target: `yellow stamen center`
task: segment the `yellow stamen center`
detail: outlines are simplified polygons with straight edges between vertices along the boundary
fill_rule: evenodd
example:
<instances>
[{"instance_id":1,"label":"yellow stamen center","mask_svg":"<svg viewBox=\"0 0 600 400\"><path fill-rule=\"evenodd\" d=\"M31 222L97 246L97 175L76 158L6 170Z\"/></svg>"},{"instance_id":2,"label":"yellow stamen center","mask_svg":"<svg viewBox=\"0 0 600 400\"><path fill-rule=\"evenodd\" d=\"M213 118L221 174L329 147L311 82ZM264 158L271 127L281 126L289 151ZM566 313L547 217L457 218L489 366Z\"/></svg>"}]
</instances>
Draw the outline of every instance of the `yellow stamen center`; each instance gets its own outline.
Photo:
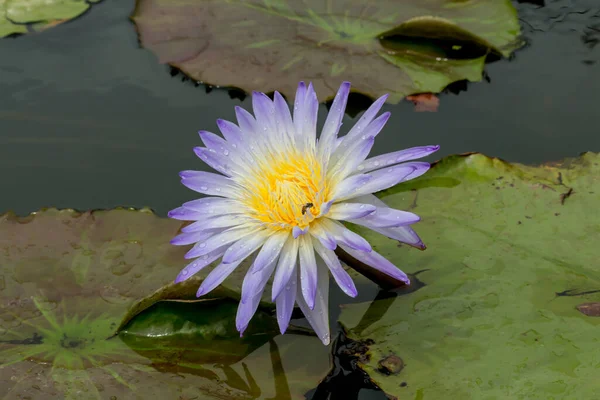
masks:
<instances>
[{"instance_id":1,"label":"yellow stamen center","mask_svg":"<svg viewBox=\"0 0 600 400\"><path fill-rule=\"evenodd\" d=\"M252 212L253 217L275 229L292 229L295 225L304 230L321 212L321 208L328 194L324 171L314 155L309 152L303 153L293 150L284 154L279 154L272 157L263 165L257 165L255 169L242 184L248 191L244 198L244 202Z\"/></svg>"}]
</instances>

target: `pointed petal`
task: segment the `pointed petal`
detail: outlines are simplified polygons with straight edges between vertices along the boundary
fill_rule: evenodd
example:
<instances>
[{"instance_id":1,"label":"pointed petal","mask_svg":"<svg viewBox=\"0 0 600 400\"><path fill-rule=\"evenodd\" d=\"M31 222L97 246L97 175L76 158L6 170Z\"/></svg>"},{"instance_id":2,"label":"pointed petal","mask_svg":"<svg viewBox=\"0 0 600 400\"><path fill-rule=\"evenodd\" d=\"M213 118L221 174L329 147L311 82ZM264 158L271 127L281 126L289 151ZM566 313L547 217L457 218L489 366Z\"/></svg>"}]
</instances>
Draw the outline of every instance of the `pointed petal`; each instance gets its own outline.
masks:
<instances>
[{"instance_id":1,"label":"pointed petal","mask_svg":"<svg viewBox=\"0 0 600 400\"><path fill-rule=\"evenodd\" d=\"M326 160L334 149L338 133L341 126L351 86L349 82L343 82L340 87L335 97L324 125L319 140L319 151L323 160Z\"/></svg>"},{"instance_id":2,"label":"pointed petal","mask_svg":"<svg viewBox=\"0 0 600 400\"><path fill-rule=\"evenodd\" d=\"M296 301L303 313L318 336L324 345L328 345L330 342L329 317L328 311L329 309L329 273L327 268L319 259L317 262L317 293L316 295L314 309L310 310L301 293L297 293ZM300 287L298 286L297 290L300 291Z\"/></svg>"},{"instance_id":3,"label":"pointed petal","mask_svg":"<svg viewBox=\"0 0 600 400\"><path fill-rule=\"evenodd\" d=\"M189 263L186 267L182 269L175 280L175 284L181 282L189 278L222 256L226 249L226 245L222 247L217 249L212 252L201 257Z\"/></svg>"},{"instance_id":4,"label":"pointed petal","mask_svg":"<svg viewBox=\"0 0 600 400\"><path fill-rule=\"evenodd\" d=\"M187 202L183 204L184 208L208 215L231 214L237 214L247 212L247 208L237 201L232 199L228 199L220 197L205 197L203 198Z\"/></svg>"},{"instance_id":5,"label":"pointed petal","mask_svg":"<svg viewBox=\"0 0 600 400\"><path fill-rule=\"evenodd\" d=\"M303 236L300 238L299 249L299 260L300 270L301 292L308 306L311 310L314 309L314 305L317 286L317 268L313 245L310 236Z\"/></svg>"},{"instance_id":6,"label":"pointed petal","mask_svg":"<svg viewBox=\"0 0 600 400\"><path fill-rule=\"evenodd\" d=\"M252 220L244 215L234 214L229 215L221 215L210 218L204 218L197 221L187 226L182 228L182 232L191 232L212 231L216 229L227 228L235 226L241 225Z\"/></svg>"},{"instance_id":7,"label":"pointed petal","mask_svg":"<svg viewBox=\"0 0 600 400\"><path fill-rule=\"evenodd\" d=\"M267 229L257 232L251 235L246 236L236 242L228 248L223 257L222 263L227 264L243 260L263 245L270 232Z\"/></svg>"},{"instance_id":8,"label":"pointed petal","mask_svg":"<svg viewBox=\"0 0 600 400\"><path fill-rule=\"evenodd\" d=\"M355 143L349 148L348 153L339 159L335 166L334 166L328 170L327 175L329 179L334 179L339 182L354 172L359 164L366 159L372 148L375 140L373 136L370 136L356 139Z\"/></svg>"},{"instance_id":9,"label":"pointed petal","mask_svg":"<svg viewBox=\"0 0 600 400\"><path fill-rule=\"evenodd\" d=\"M281 135L285 145L289 144L289 141L293 138L295 134L295 130L292 118L290 113L289 108L285 100L280 93L276 91L274 95L275 116L278 130L281 131Z\"/></svg>"},{"instance_id":10,"label":"pointed petal","mask_svg":"<svg viewBox=\"0 0 600 400\"><path fill-rule=\"evenodd\" d=\"M302 138L304 130L306 109L305 107L306 91L306 86L304 82L299 82L294 101L293 121L295 129L295 142L297 143L301 142L300 138Z\"/></svg>"},{"instance_id":11,"label":"pointed petal","mask_svg":"<svg viewBox=\"0 0 600 400\"><path fill-rule=\"evenodd\" d=\"M277 319L281 334L284 334L288 327L291 317L296 299L297 289L296 290L297 282L297 272L295 267L284 289L279 294L276 299Z\"/></svg>"},{"instance_id":12,"label":"pointed petal","mask_svg":"<svg viewBox=\"0 0 600 400\"><path fill-rule=\"evenodd\" d=\"M206 218L204 213L199 212L188 209L184 207L179 207L168 212L168 217L173 219L185 221L194 221Z\"/></svg>"},{"instance_id":13,"label":"pointed petal","mask_svg":"<svg viewBox=\"0 0 600 400\"><path fill-rule=\"evenodd\" d=\"M413 213L386 207L378 207L373 213L358 219L349 219L349 221L355 223L358 221L371 224L369 226L385 228L410 225L420 221L420 217Z\"/></svg>"},{"instance_id":14,"label":"pointed petal","mask_svg":"<svg viewBox=\"0 0 600 400\"><path fill-rule=\"evenodd\" d=\"M216 233L215 231L206 231L202 231L190 232L185 232L180 234L173 238L170 242L173 245L181 246L188 245L202 241L207 239Z\"/></svg>"},{"instance_id":15,"label":"pointed petal","mask_svg":"<svg viewBox=\"0 0 600 400\"><path fill-rule=\"evenodd\" d=\"M363 238L363 237L348 229L340 223L334 220L324 218L321 223L323 224L325 230L331 234L334 238L337 243L341 243L358 250L365 251L371 251L371 247L367 240Z\"/></svg>"},{"instance_id":16,"label":"pointed petal","mask_svg":"<svg viewBox=\"0 0 600 400\"><path fill-rule=\"evenodd\" d=\"M426 146L415 147L399 151L389 153L373 157L366 160L357 167L357 172L366 173L381 168L424 157L429 155L439 150L440 146L438 145L432 145Z\"/></svg>"},{"instance_id":17,"label":"pointed petal","mask_svg":"<svg viewBox=\"0 0 600 400\"><path fill-rule=\"evenodd\" d=\"M227 245L241 239L246 236L259 231L255 226L243 226L241 227L235 227L216 234L204 241L197 243L184 257L188 259L202 256L209 253L219 247Z\"/></svg>"},{"instance_id":18,"label":"pointed petal","mask_svg":"<svg viewBox=\"0 0 600 400\"><path fill-rule=\"evenodd\" d=\"M251 269L252 273L257 273L259 272L268 265L277 260L287 240L290 236L288 232L282 231L273 234L267 239L256 257Z\"/></svg>"},{"instance_id":19,"label":"pointed petal","mask_svg":"<svg viewBox=\"0 0 600 400\"><path fill-rule=\"evenodd\" d=\"M203 281L200 286L197 292L196 296L199 297L210 292L219 285L238 267L242 260L233 263L225 264L221 263L210 272Z\"/></svg>"},{"instance_id":20,"label":"pointed petal","mask_svg":"<svg viewBox=\"0 0 600 400\"><path fill-rule=\"evenodd\" d=\"M314 248L321 258L324 261L339 287L341 288L344 293L351 297L356 297L357 293L357 290L352 279L344 269L335 253L321 245L318 241L314 240L313 241Z\"/></svg>"},{"instance_id":21,"label":"pointed petal","mask_svg":"<svg viewBox=\"0 0 600 400\"><path fill-rule=\"evenodd\" d=\"M299 241L290 236L289 236L281 252L273 281L272 292L272 300L275 301L275 300L287 284L292 274L295 273L295 269L297 258Z\"/></svg>"},{"instance_id":22,"label":"pointed petal","mask_svg":"<svg viewBox=\"0 0 600 400\"><path fill-rule=\"evenodd\" d=\"M230 177L244 170L240 165L233 161L232 157L228 156L231 154L227 149L223 153L218 153L211 149L200 147L195 147L194 150L195 154L204 162L213 169L229 177Z\"/></svg>"},{"instance_id":23,"label":"pointed petal","mask_svg":"<svg viewBox=\"0 0 600 400\"><path fill-rule=\"evenodd\" d=\"M331 157L331 162L334 163L347 152L348 147L359 137L363 135L366 127L371 123L385 102L388 96L384 95L375 101L365 112L357 122L351 129L347 135L342 138L342 140Z\"/></svg>"},{"instance_id":24,"label":"pointed petal","mask_svg":"<svg viewBox=\"0 0 600 400\"><path fill-rule=\"evenodd\" d=\"M336 198L337 201L345 200L367 194L373 193L387 189L399 183L411 179L412 174L422 174L429 168L429 164L420 162L410 162L378 170L365 175L373 177L369 181L352 193L346 196L341 196ZM347 179L349 179L355 176L362 176L360 175L355 175Z\"/></svg>"},{"instance_id":25,"label":"pointed petal","mask_svg":"<svg viewBox=\"0 0 600 400\"><path fill-rule=\"evenodd\" d=\"M197 192L213 196L219 196L233 198L238 197L241 189L234 181L227 177L222 175L203 171L182 171L180 173L182 184L191 189Z\"/></svg>"},{"instance_id":26,"label":"pointed petal","mask_svg":"<svg viewBox=\"0 0 600 400\"><path fill-rule=\"evenodd\" d=\"M361 218L374 212L378 208L372 205L361 203L338 203L332 205L330 211L327 215L327 217L337 220L347 220Z\"/></svg>"},{"instance_id":27,"label":"pointed petal","mask_svg":"<svg viewBox=\"0 0 600 400\"><path fill-rule=\"evenodd\" d=\"M273 272L276 264L275 260L258 273L254 273L250 270L246 273L242 287L242 300L239 304L236 317L236 328L242 335L256 311L260 302L264 289L269 278ZM243 300L245 297L246 301Z\"/></svg>"},{"instance_id":28,"label":"pointed petal","mask_svg":"<svg viewBox=\"0 0 600 400\"><path fill-rule=\"evenodd\" d=\"M337 202L346 199L355 197L359 195L359 189L362 193L362 188L373 178L371 175L365 174L359 174L357 175L353 175L336 184L331 196L332 199Z\"/></svg>"},{"instance_id":29,"label":"pointed petal","mask_svg":"<svg viewBox=\"0 0 600 400\"><path fill-rule=\"evenodd\" d=\"M414 230L409 226L403 226L388 228L379 228L356 222L357 224L362 225L376 232L388 237L410 245L414 247L418 248L422 250L426 248L423 242Z\"/></svg>"},{"instance_id":30,"label":"pointed petal","mask_svg":"<svg viewBox=\"0 0 600 400\"><path fill-rule=\"evenodd\" d=\"M331 250L335 250L337 244L334 237L328 232L324 228L318 221L313 222L311 228L309 232L312 236L319 240L325 247Z\"/></svg>"},{"instance_id":31,"label":"pointed petal","mask_svg":"<svg viewBox=\"0 0 600 400\"><path fill-rule=\"evenodd\" d=\"M358 251L345 246L341 246L343 250L358 260L396 279L404 282L408 285L410 281L407 275L388 260L375 251L367 252Z\"/></svg>"}]
</instances>

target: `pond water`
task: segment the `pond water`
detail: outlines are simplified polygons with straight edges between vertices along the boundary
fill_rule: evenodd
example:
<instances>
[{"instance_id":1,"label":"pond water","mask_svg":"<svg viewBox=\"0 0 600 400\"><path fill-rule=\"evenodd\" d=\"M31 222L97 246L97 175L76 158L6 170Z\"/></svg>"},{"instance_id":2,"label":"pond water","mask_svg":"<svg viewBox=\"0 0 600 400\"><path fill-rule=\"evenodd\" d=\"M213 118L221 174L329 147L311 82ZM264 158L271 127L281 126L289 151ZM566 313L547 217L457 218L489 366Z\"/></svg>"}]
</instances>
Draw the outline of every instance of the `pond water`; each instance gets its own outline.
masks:
<instances>
[{"instance_id":1,"label":"pond water","mask_svg":"<svg viewBox=\"0 0 600 400\"><path fill-rule=\"evenodd\" d=\"M153 54L139 46L134 26L128 19L134 7L134 0L104 0L83 17L37 34L0 40L0 170L2 174L0 213L12 210L21 216L45 207L72 208L81 210L111 208L119 206L150 207L163 217L168 211L193 198L194 194L179 183L177 173L182 170L204 168L191 150L200 143L196 132L201 129L216 130L215 119L220 118L234 120L233 105L250 108L250 98L240 100L224 89L197 86L178 75L172 77L169 67L158 64ZM568 1L548 1L541 7L531 2L516 3L528 44L509 60L499 60L486 66L487 82L453 86L454 91L441 94L438 112L416 112L410 102L384 106L384 111L392 111L392 117L376 143L373 152L382 153L388 149L440 143L441 149L430 161L455 153L479 152L514 162L532 164L558 160L587 151L599 151L600 53L600 11L595 0ZM341 292L332 288L330 317L333 329L337 329L338 304L350 302ZM375 285L362 284L358 301L370 301L379 293ZM384 399L383 393L365 388L357 399ZM328 387L333 399L349 398ZM346 116L344 122L350 127L354 118ZM313 398L326 399L325 392L321 391ZM321 105L321 124L327 108Z\"/></svg>"}]
</instances>

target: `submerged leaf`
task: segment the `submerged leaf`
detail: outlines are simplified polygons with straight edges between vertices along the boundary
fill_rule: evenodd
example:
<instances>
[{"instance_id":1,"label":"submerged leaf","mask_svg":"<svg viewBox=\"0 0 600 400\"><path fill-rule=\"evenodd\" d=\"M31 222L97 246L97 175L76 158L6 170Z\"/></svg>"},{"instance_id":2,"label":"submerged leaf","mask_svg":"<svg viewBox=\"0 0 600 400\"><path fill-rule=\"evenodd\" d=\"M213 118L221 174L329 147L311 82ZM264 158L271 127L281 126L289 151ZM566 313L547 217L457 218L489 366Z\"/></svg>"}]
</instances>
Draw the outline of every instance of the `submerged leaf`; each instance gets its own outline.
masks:
<instances>
[{"instance_id":1,"label":"submerged leaf","mask_svg":"<svg viewBox=\"0 0 600 400\"><path fill-rule=\"evenodd\" d=\"M368 343L368 356L361 365L376 384L389 394L403 398L458 398L462 399L503 398L547 399L552 398L594 398L600 389L597 377L597 341L600 319L583 315L595 307L579 304L600 299L600 251L596 243L600 234L600 216L596 210L600 201L600 154L586 153L580 157L556 164L533 167L507 163L478 154L449 157L436 164L427 175L382 193L381 198L391 207L413 210L423 217L417 229L429 248L423 253L389 240L361 230L375 248L401 268L409 271L424 270L418 277L426 284L417 291L395 297L393 292L370 304L345 305L340 319L350 338ZM407 364L395 375L385 362L392 353Z\"/></svg>"},{"instance_id":2,"label":"submerged leaf","mask_svg":"<svg viewBox=\"0 0 600 400\"><path fill-rule=\"evenodd\" d=\"M81 15L89 9L93 3L97 3L102 0L89 0L85 1L79 0L0 0L0 38L8 35L31 32L40 31L59 24L73 19Z\"/></svg>"},{"instance_id":3,"label":"submerged leaf","mask_svg":"<svg viewBox=\"0 0 600 400\"><path fill-rule=\"evenodd\" d=\"M155 53L161 62L177 67L194 79L215 85L234 86L248 91L257 90L264 92L277 90L291 97L299 80L312 80L317 92L333 97L335 89L341 80L349 80L355 83L357 91L375 97L389 93L389 102L398 102L406 95L425 92L439 92L450 83L459 80L480 81L485 55L490 50L507 56L522 45L518 39L520 30L515 10L509 0L478 0L470 1L438 0L430 1L414 0L399 2L390 0L366 3L355 0L322 1L262 0L237 1L215 0L139 0L132 18L136 25L142 45Z\"/></svg>"}]
</instances>

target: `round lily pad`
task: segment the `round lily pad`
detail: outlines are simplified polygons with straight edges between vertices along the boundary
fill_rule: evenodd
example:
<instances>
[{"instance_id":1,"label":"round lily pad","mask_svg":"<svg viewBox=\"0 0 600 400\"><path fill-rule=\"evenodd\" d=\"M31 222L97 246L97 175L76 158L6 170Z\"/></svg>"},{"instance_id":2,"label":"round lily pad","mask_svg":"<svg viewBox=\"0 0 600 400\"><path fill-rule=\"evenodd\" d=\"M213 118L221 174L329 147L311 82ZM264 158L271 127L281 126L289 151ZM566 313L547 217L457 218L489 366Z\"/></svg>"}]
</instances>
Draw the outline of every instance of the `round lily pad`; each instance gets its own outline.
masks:
<instances>
[{"instance_id":1,"label":"round lily pad","mask_svg":"<svg viewBox=\"0 0 600 400\"><path fill-rule=\"evenodd\" d=\"M81 15L89 9L93 4L102 1L100 0L0 0L0 37L21 33L40 31L59 24L73 19Z\"/></svg>"},{"instance_id":2,"label":"round lily pad","mask_svg":"<svg viewBox=\"0 0 600 400\"><path fill-rule=\"evenodd\" d=\"M137 27L141 44L156 54L160 62L175 66L194 79L214 85L233 86L247 91L258 90L264 92L277 90L291 98L299 80L311 80L318 92L332 98L341 80L352 81L357 91L375 98L389 92L389 102L397 102L406 95L424 92L439 92L452 82L466 79L472 81L480 81L486 52L493 51L507 56L522 44L519 40L520 29L515 9L509 0L452 1L448 0L424 1L420 0L363 2L355 0L307 0L303 1L273 0L227 1L223 0L139 0L132 18Z\"/></svg>"},{"instance_id":3,"label":"round lily pad","mask_svg":"<svg viewBox=\"0 0 600 400\"><path fill-rule=\"evenodd\" d=\"M194 303L195 319L190 317L191 310L169 309L170 318L164 318L164 309L146 310L138 322L129 310L139 301L172 281L184 264L185 249L171 245L169 241L181 228L181 222L157 217L149 211L121 210L83 212L50 209L22 218L10 214L0 215L0 398L62 399L157 398L249 399L268 393L278 372L283 373L283 367L276 368L272 353L285 359L286 349L298 347L292 335L272 351L262 351L278 332L265 323L272 316L260 313L263 324L249 327L254 335L242 340L232 324L235 318L235 300L213 300L210 310ZM327 354L321 354L313 371L294 373L289 364L280 379L288 379L290 393L297 395L315 386L327 367ZM175 338L182 334L188 340L190 357L179 359L173 355L183 354ZM306 336L302 348L313 348L306 356L315 356L315 349L323 349L318 339ZM220 347L206 353L208 337L219 338ZM118 327L125 318L131 321L120 335L115 335ZM230 291L217 289L215 296L229 295ZM223 364L223 368L212 368L217 361ZM162 338L152 334L153 330L162 332Z\"/></svg>"},{"instance_id":4,"label":"round lily pad","mask_svg":"<svg viewBox=\"0 0 600 400\"><path fill-rule=\"evenodd\" d=\"M376 249L405 271L425 270L418 275L424 286L404 295L391 291L374 303L344 306L340 320L351 339L365 341L368 351L361 365L375 383L390 395L412 399L479 399L488 398L541 399L594 398L600 389L598 374L598 336L600 319L580 311L600 299L600 250L597 245L600 234L600 154L587 153L578 158L535 167L512 164L478 154L450 157L439 162L423 177L382 193L381 198L392 207L413 210L422 217L418 230L429 249L420 252L366 231L362 232ZM403 368L389 368L389 359L401 359Z\"/></svg>"}]
</instances>

